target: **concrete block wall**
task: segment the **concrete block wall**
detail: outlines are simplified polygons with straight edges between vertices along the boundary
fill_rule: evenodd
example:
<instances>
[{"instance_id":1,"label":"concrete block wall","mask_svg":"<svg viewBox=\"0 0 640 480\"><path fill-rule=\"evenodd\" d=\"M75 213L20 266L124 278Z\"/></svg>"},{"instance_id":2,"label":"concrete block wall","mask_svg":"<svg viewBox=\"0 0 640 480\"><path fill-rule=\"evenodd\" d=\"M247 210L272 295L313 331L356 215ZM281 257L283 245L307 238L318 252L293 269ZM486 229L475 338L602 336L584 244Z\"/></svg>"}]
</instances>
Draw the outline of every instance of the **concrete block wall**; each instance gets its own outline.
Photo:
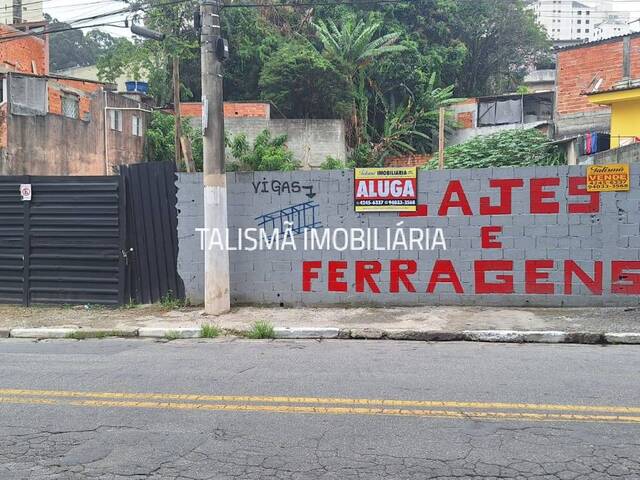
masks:
<instances>
[{"instance_id":1,"label":"concrete block wall","mask_svg":"<svg viewBox=\"0 0 640 480\"><path fill-rule=\"evenodd\" d=\"M200 247L199 235L195 229L204 227L204 202L203 179L202 173L185 174L179 172L177 184L178 236L179 249L178 256L178 272L184 283L186 297L194 304L202 304L204 300L204 252Z\"/></svg>"},{"instance_id":2,"label":"concrete block wall","mask_svg":"<svg viewBox=\"0 0 640 480\"><path fill-rule=\"evenodd\" d=\"M275 119L252 117L239 117L225 117L225 130L231 139L236 135L245 134L251 145L257 136L265 130L269 130L272 136L287 134L287 146L303 169L317 168L330 156L340 160L345 161L347 157L346 134L343 120L325 119ZM201 128L201 117L191 117L190 122L195 128ZM227 149L227 158L232 159L231 152Z\"/></svg>"},{"instance_id":3,"label":"concrete block wall","mask_svg":"<svg viewBox=\"0 0 640 480\"><path fill-rule=\"evenodd\" d=\"M306 203L307 211L290 217L296 227L315 222L315 229L320 236L325 229L376 228L380 231L416 228L442 229L447 248L377 251L304 250L303 234L296 235L296 250L230 251L232 303L237 304L281 305L424 305L569 306L640 305L640 165L632 165L632 191L589 194L584 190L586 166L509 168L420 172L418 183L421 216L401 216L397 213L355 213L353 207L353 175L352 171L266 172L228 174L228 193L230 240L233 246L237 241L237 229L257 228L264 215L270 214L279 222L279 212L287 215L295 205L299 212ZM179 180L180 269L189 297L201 299L202 257L199 236L192 230L202 219L202 189L199 177L182 174ZM397 272L411 265L417 270L407 276L413 293ZM382 271L371 275L373 287L362 274L363 269L378 266ZM506 180L514 180L510 196L504 186ZM269 234L273 224L267 222L266 229ZM307 198L311 189L316 196Z\"/></svg>"}]
</instances>

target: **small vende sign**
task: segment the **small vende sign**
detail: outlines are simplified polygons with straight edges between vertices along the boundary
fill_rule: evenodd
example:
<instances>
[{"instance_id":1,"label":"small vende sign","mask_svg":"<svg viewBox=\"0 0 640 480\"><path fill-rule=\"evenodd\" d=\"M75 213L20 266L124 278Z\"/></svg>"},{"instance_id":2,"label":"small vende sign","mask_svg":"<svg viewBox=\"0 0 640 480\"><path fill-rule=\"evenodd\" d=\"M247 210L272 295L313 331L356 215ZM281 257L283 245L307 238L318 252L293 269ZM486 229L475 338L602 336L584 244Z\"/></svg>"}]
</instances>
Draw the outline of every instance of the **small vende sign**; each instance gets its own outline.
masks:
<instances>
[{"instance_id":1,"label":"small vende sign","mask_svg":"<svg viewBox=\"0 0 640 480\"><path fill-rule=\"evenodd\" d=\"M588 167L587 172L587 192L593 192L630 191L630 176L628 164L609 164L607 165L593 165Z\"/></svg>"},{"instance_id":2,"label":"small vende sign","mask_svg":"<svg viewBox=\"0 0 640 480\"><path fill-rule=\"evenodd\" d=\"M417 205L417 167L393 167L391 168L355 168L354 185L354 203L356 212L387 212L416 211Z\"/></svg>"}]
</instances>

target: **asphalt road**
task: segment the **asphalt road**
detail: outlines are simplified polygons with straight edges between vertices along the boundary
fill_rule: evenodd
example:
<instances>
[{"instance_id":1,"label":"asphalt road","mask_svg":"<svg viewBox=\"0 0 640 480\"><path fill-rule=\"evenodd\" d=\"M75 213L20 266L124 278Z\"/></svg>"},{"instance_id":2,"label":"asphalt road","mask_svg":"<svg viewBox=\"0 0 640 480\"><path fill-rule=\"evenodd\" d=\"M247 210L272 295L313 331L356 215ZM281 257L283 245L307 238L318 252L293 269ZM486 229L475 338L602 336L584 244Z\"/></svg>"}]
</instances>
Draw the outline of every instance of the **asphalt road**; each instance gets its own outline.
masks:
<instances>
[{"instance_id":1,"label":"asphalt road","mask_svg":"<svg viewBox=\"0 0 640 480\"><path fill-rule=\"evenodd\" d=\"M517 345L442 343L327 341L176 341L165 343L139 340L33 341L1 340L0 345L0 479L149 479L340 479L563 479L640 479L640 346Z\"/></svg>"}]
</instances>

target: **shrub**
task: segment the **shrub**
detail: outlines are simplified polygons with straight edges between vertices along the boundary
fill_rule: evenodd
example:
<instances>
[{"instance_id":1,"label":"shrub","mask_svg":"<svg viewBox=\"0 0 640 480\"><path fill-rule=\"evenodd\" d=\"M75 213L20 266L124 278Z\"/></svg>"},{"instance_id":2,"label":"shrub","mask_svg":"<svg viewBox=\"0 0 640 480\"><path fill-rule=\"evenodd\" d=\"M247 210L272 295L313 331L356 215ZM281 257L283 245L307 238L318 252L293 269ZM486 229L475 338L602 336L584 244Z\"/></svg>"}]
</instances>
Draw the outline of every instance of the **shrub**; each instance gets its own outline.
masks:
<instances>
[{"instance_id":1,"label":"shrub","mask_svg":"<svg viewBox=\"0 0 640 480\"><path fill-rule=\"evenodd\" d=\"M271 339L275 338L274 328L269 322L263 321L256 321L248 332L246 336L251 339Z\"/></svg>"},{"instance_id":2,"label":"shrub","mask_svg":"<svg viewBox=\"0 0 640 480\"><path fill-rule=\"evenodd\" d=\"M293 153L289 151L286 145L287 136L282 134L273 138L268 130L264 130L257 137L251 147L245 134L238 134L230 140L230 149L237 162L228 163L228 171L290 171L298 169L300 165L293 158Z\"/></svg>"},{"instance_id":3,"label":"shrub","mask_svg":"<svg viewBox=\"0 0 640 480\"><path fill-rule=\"evenodd\" d=\"M497 133L489 136L477 137L458 145L450 146L445 149L445 167L451 169L542 165L560 165L565 163L563 151L558 147L551 144L545 134L535 129L517 129ZM430 170L438 168L437 154L433 160L423 168Z\"/></svg>"}]
</instances>

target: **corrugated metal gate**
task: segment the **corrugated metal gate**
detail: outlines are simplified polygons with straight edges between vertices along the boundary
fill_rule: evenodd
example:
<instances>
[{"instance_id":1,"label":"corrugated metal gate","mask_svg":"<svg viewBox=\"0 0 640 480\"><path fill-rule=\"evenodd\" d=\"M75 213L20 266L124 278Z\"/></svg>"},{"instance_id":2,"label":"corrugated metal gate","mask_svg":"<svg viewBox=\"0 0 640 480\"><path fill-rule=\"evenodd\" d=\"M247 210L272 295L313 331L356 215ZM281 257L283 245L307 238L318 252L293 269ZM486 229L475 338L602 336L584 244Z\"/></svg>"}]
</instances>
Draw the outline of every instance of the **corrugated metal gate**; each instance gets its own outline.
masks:
<instances>
[{"instance_id":1,"label":"corrugated metal gate","mask_svg":"<svg viewBox=\"0 0 640 480\"><path fill-rule=\"evenodd\" d=\"M126 296L138 303L152 303L160 301L167 296L184 300L184 284L177 271L178 242L177 231L177 194L175 166L174 162L152 162L141 164L120 166L120 172L126 186L127 206L127 243L128 267Z\"/></svg>"},{"instance_id":2,"label":"corrugated metal gate","mask_svg":"<svg viewBox=\"0 0 640 480\"><path fill-rule=\"evenodd\" d=\"M88 177L25 177L0 177L0 303L21 303L26 306L33 304L91 304L119 305L124 303L125 273L125 259L123 255L126 235L125 199L122 176ZM32 201L21 201L20 184L32 184Z\"/></svg>"}]
</instances>

